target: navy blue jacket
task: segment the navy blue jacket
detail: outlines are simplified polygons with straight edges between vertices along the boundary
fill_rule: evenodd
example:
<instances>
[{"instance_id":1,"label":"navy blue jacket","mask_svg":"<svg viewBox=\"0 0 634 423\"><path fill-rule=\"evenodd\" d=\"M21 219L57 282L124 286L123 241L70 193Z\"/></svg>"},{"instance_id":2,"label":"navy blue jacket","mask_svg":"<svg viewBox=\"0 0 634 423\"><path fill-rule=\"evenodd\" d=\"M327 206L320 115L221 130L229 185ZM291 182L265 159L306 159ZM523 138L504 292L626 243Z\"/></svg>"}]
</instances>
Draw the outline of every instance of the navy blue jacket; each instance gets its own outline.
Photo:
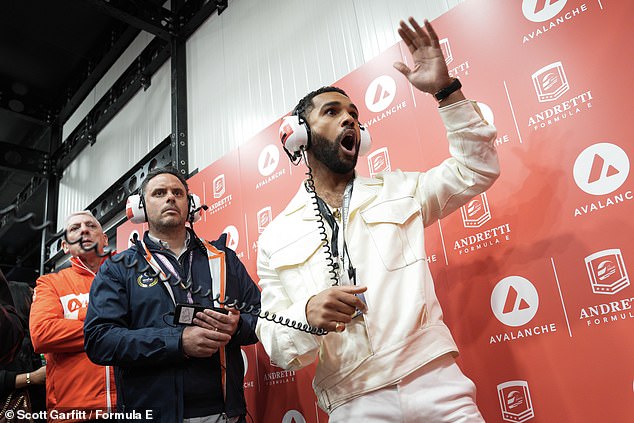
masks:
<instances>
[{"instance_id":1,"label":"navy blue jacket","mask_svg":"<svg viewBox=\"0 0 634 423\"><path fill-rule=\"evenodd\" d=\"M183 421L183 397L186 368L189 359L184 356L181 345L181 337L184 326L173 327L174 302L167 287L149 275L152 269L148 267L144 272L140 272L147 264L142 246L138 243L104 263L97 274L91 287L90 300L84 327L84 340L86 353L93 362L103 365L114 365L117 388L117 407L118 411L151 409L160 411L160 421L173 423ZM244 366L240 346L257 343L255 331L257 317L242 312L238 329L226 347L226 393L225 412L229 417L246 414L243 386ZM222 235L218 240L210 243L223 254L226 273L226 297L260 308L260 292L233 250L225 246L226 235ZM193 240L194 234L190 232L192 237L188 250L193 250L192 273L195 284L202 287L201 293L207 293L211 286L211 281L207 255L198 243ZM143 239L150 251L157 252L162 248L150 240L146 233ZM206 306L211 306L211 300L197 295L193 300ZM135 266L130 266L134 259L139 263ZM181 289L175 286L172 291Z\"/></svg>"}]
</instances>

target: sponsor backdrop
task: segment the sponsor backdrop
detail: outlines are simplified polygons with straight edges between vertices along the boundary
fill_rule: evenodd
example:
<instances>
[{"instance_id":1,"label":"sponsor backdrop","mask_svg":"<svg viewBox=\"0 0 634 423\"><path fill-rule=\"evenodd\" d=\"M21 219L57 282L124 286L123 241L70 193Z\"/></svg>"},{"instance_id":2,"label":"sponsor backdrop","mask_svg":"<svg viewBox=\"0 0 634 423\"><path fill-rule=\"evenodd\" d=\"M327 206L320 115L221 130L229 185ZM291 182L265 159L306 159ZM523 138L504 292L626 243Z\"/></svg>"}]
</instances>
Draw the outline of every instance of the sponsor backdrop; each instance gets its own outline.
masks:
<instances>
[{"instance_id":1,"label":"sponsor backdrop","mask_svg":"<svg viewBox=\"0 0 634 423\"><path fill-rule=\"evenodd\" d=\"M630 157L634 157L634 143L626 122L633 85L629 77L634 62L630 44L634 31L629 21L634 14L634 2L617 0L476 0L463 3L435 21L451 75L461 78L466 95L478 100L485 117L499 128L496 141L503 173L496 185L442 221L426 229L427 254L447 321L462 352L458 363L477 385L479 405L487 422L620 422L633 420L634 344L634 290L627 270L634 271L633 179L630 173ZM235 250L256 281L257 238L269 222L282 211L304 177L305 168L291 166L278 141L279 120L237 149L190 178L191 188L210 207L196 230L209 239L226 232L228 245ZM444 131L432 97L413 91L405 79L391 67L395 59L412 63L406 48L400 43L337 82L327 80L347 91L360 109L361 119L372 134L374 143L368 156L359 159L358 172L367 176L389 169L425 170L449 156ZM295 372L275 367L259 344L244 348L245 392L254 422L327 422L327 416L317 408L311 386L314 367ZM118 228L118 249L125 249L132 230L143 231L143 226L127 223Z\"/></svg>"}]
</instances>

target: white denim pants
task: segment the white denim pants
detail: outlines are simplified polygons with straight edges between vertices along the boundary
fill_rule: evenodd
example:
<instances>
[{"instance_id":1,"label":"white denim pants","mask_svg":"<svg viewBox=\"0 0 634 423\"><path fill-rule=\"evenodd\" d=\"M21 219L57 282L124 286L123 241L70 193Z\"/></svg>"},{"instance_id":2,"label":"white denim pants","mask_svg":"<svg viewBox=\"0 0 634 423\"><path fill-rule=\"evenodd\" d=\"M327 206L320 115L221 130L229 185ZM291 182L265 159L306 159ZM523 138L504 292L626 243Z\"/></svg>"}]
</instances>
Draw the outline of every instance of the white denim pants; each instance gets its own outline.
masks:
<instances>
[{"instance_id":1,"label":"white denim pants","mask_svg":"<svg viewBox=\"0 0 634 423\"><path fill-rule=\"evenodd\" d=\"M452 356L447 354L429 363L406 377L396 384L374 391L352 400L338 407L330 413L329 423L346 423L355 422L372 423L387 422L410 423L485 423L475 403L475 384L463 374Z\"/></svg>"}]
</instances>

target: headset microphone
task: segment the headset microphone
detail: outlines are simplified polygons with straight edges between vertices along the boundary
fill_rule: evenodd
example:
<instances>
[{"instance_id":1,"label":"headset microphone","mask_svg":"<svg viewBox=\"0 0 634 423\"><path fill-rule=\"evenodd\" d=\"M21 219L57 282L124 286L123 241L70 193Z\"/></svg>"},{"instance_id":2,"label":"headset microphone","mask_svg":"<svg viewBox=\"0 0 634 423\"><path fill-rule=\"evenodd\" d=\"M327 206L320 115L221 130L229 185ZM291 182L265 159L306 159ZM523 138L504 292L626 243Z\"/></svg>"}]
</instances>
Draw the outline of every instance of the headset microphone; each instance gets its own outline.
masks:
<instances>
[{"instance_id":1,"label":"headset microphone","mask_svg":"<svg viewBox=\"0 0 634 423\"><path fill-rule=\"evenodd\" d=\"M205 204L201 204L201 205L190 212L188 220L193 230L193 224L198 221L202 218L202 210L207 211L209 207Z\"/></svg>"}]
</instances>

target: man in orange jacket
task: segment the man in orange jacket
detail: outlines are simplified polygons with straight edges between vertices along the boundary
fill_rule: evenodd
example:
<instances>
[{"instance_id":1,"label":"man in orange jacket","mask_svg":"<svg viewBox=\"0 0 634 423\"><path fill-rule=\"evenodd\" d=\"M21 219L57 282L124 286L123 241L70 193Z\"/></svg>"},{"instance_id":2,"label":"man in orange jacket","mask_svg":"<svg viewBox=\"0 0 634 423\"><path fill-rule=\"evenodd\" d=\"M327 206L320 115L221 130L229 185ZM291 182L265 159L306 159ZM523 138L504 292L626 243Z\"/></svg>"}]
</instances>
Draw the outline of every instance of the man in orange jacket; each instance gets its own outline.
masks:
<instances>
[{"instance_id":1,"label":"man in orange jacket","mask_svg":"<svg viewBox=\"0 0 634 423\"><path fill-rule=\"evenodd\" d=\"M62 242L64 252L71 255L71 267L38 278L30 315L30 329L33 346L36 352L45 354L47 360L46 381L48 421L71 422L87 421L100 417L102 411L106 412L115 411L116 400L113 368L95 365L91 362L84 351L83 325L89 300L89 291L95 275L105 258L100 256L108 240L96 218L88 211L81 211L71 214L67 219L65 228L66 234Z\"/></svg>"}]
</instances>

